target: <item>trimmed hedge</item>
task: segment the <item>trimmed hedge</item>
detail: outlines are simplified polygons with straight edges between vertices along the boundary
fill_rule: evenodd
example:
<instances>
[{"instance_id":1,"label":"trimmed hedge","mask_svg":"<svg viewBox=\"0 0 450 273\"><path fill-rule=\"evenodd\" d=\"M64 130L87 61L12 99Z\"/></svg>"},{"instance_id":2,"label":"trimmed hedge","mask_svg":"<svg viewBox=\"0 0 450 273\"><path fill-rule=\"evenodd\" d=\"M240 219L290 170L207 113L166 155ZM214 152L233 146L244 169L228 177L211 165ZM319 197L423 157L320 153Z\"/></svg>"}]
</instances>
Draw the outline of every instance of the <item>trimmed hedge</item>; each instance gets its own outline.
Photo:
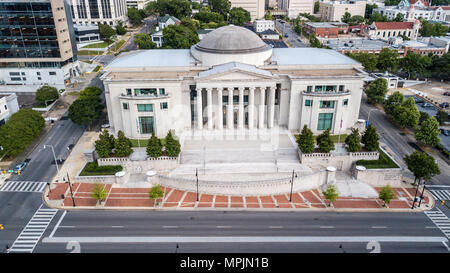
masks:
<instances>
[{"instance_id":1,"label":"trimmed hedge","mask_svg":"<svg viewBox=\"0 0 450 273\"><path fill-rule=\"evenodd\" d=\"M355 165L360 165L365 167L368 169L372 169L391 168L399 168L399 166L393 161L380 149L378 149L379 153L380 153L379 158L378 160L358 160Z\"/></svg>"},{"instance_id":2,"label":"trimmed hedge","mask_svg":"<svg viewBox=\"0 0 450 273\"><path fill-rule=\"evenodd\" d=\"M113 165L99 166L96 160L93 162L87 163L84 168L80 173L79 176L85 176L106 175L113 175L118 172L123 170L123 167L120 165Z\"/></svg>"}]
</instances>

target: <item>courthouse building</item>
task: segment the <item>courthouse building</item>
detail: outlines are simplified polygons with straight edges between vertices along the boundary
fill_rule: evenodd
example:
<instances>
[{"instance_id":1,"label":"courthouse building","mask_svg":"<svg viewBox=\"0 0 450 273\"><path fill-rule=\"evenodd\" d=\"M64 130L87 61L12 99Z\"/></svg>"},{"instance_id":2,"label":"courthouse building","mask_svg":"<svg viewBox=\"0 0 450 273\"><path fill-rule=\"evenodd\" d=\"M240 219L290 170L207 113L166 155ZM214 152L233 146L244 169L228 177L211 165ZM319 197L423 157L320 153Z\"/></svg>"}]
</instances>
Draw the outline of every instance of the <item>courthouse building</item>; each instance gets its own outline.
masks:
<instances>
[{"instance_id":1,"label":"courthouse building","mask_svg":"<svg viewBox=\"0 0 450 273\"><path fill-rule=\"evenodd\" d=\"M361 64L346 56L332 50L314 48L273 48L265 43L253 32L245 28L229 25L217 29L209 33L197 44L188 49L139 50L122 54L105 68L106 73L102 77L104 85L109 120L113 133L121 130L130 138L148 138L153 131L159 137L165 136L168 130L175 130L176 135L189 130L230 130L264 130L281 126L297 133L305 124L316 134L330 128L333 135L347 131L357 122L359 112L364 76Z\"/></svg>"}]
</instances>

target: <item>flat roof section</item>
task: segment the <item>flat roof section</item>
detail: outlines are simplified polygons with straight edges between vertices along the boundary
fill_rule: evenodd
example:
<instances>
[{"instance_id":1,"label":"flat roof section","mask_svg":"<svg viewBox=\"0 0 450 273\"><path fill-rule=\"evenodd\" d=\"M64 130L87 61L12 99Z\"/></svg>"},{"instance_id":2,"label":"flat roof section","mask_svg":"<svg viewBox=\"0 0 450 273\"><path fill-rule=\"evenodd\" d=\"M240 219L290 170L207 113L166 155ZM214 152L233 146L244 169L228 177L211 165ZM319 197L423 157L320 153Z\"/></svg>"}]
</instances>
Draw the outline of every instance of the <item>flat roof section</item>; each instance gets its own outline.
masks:
<instances>
[{"instance_id":1,"label":"flat roof section","mask_svg":"<svg viewBox=\"0 0 450 273\"><path fill-rule=\"evenodd\" d=\"M121 56L110 63L106 68L115 68L138 67L189 67L191 62L190 51L189 49L157 49L155 50L138 50L126 53L122 53Z\"/></svg>"},{"instance_id":2,"label":"flat roof section","mask_svg":"<svg viewBox=\"0 0 450 273\"><path fill-rule=\"evenodd\" d=\"M333 50L316 48L274 48L273 51L272 61L276 61L278 65L332 65L339 64L359 64L358 62L340 53Z\"/></svg>"}]
</instances>

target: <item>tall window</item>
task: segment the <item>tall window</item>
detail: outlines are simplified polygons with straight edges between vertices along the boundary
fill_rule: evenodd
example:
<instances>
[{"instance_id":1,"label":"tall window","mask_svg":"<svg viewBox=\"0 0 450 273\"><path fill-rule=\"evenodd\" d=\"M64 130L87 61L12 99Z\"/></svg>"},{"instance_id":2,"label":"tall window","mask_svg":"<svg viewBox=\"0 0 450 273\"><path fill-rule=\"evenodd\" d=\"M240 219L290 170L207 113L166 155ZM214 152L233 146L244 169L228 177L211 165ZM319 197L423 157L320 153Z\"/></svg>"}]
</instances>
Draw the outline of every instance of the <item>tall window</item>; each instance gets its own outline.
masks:
<instances>
[{"instance_id":1,"label":"tall window","mask_svg":"<svg viewBox=\"0 0 450 273\"><path fill-rule=\"evenodd\" d=\"M153 105L151 104L138 104L137 106L138 112L152 112L153 110Z\"/></svg>"},{"instance_id":2,"label":"tall window","mask_svg":"<svg viewBox=\"0 0 450 273\"><path fill-rule=\"evenodd\" d=\"M320 108L334 108L334 103L335 105L334 101L320 101Z\"/></svg>"},{"instance_id":3,"label":"tall window","mask_svg":"<svg viewBox=\"0 0 450 273\"><path fill-rule=\"evenodd\" d=\"M331 129L332 122L333 118L333 113L320 113L319 116L318 121L318 125L317 130L322 130Z\"/></svg>"},{"instance_id":4,"label":"tall window","mask_svg":"<svg viewBox=\"0 0 450 273\"><path fill-rule=\"evenodd\" d=\"M312 106L312 100L305 100L305 106Z\"/></svg>"},{"instance_id":5,"label":"tall window","mask_svg":"<svg viewBox=\"0 0 450 273\"><path fill-rule=\"evenodd\" d=\"M155 88L139 88L141 89L135 88L137 89L134 89L136 97L137 96L141 96L152 95L156 96L157 94L157 89Z\"/></svg>"},{"instance_id":6,"label":"tall window","mask_svg":"<svg viewBox=\"0 0 450 273\"><path fill-rule=\"evenodd\" d=\"M315 87L314 91L317 92L336 92L337 88L337 86L335 85L326 85L320 86L322 85L318 86L320 85L316 86Z\"/></svg>"},{"instance_id":7,"label":"tall window","mask_svg":"<svg viewBox=\"0 0 450 273\"><path fill-rule=\"evenodd\" d=\"M154 131L153 124L153 117L139 117L139 125L140 133L143 134L150 134Z\"/></svg>"}]
</instances>

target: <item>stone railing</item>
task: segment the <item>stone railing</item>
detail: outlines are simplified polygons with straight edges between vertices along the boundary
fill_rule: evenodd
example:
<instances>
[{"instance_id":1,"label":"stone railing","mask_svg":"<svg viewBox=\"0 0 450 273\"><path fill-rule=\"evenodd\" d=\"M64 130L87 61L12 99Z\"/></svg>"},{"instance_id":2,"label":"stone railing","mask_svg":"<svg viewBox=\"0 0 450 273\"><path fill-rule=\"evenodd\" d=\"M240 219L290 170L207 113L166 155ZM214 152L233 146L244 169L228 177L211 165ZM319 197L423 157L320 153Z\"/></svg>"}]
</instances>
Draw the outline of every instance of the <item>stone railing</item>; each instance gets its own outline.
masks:
<instances>
[{"instance_id":1,"label":"stone railing","mask_svg":"<svg viewBox=\"0 0 450 273\"><path fill-rule=\"evenodd\" d=\"M111 157L109 158L99 158L97 161L99 166L112 165L120 165L125 164L131 160L127 157Z\"/></svg>"},{"instance_id":2,"label":"stone railing","mask_svg":"<svg viewBox=\"0 0 450 273\"><path fill-rule=\"evenodd\" d=\"M359 166L357 169L354 163L351 171L354 178L358 180L362 181L374 187L382 187L388 185L392 187L398 187L402 186L402 168L394 168L374 169L370 169L360 168L363 166Z\"/></svg>"},{"instance_id":3,"label":"stone railing","mask_svg":"<svg viewBox=\"0 0 450 273\"><path fill-rule=\"evenodd\" d=\"M291 178L289 174L285 177L276 179L253 181L212 181L198 180L198 187L199 193L212 194L237 195L246 195L250 196L255 195L285 194L290 192L291 186ZM197 192L197 184L195 179L188 179L176 177L171 177L163 175L157 175L149 178L149 181L155 184L157 183L165 186L193 192ZM302 176L295 178L292 187L294 192L315 189L326 183L327 176L325 171L320 171L318 172Z\"/></svg>"},{"instance_id":4,"label":"stone railing","mask_svg":"<svg viewBox=\"0 0 450 273\"><path fill-rule=\"evenodd\" d=\"M325 168L329 166L333 166L337 168L337 170L344 171L348 171L351 169L352 163L361 160L379 160L379 152L360 152L332 153L314 153L308 154L302 153L298 148L298 155L301 163L308 166L313 167L321 167Z\"/></svg>"},{"instance_id":5,"label":"stone railing","mask_svg":"<svg viewBox=\"0 0 450 273\"><path fill-rule=\"evenodd\" d=\"M116 179L115 175L109 175L89 176L80 176L80 174L84 168L84 165L83 168L79 170L74 179L76 183L77 182L85 182L94 183L111 184L116 183Z\"/></svg>"},{"instance_id":6,"label":"stone railing","mask_svg":"<svg viewBox=\"0 0 450 273\"><path fill-rule=\"evenodd\" d=\"M180 157L172 157L162 156L157 158L149 157L145 160L131 160L127 157L123 157L99 158L97 161L99 166L112 165L121 165L125 171L129 171L136 172L136 166L141 166L138 168L141 172L145 172L151 169L160 170L169 170L175 168L179 163Z\"/></svg>"}]
</instances>

